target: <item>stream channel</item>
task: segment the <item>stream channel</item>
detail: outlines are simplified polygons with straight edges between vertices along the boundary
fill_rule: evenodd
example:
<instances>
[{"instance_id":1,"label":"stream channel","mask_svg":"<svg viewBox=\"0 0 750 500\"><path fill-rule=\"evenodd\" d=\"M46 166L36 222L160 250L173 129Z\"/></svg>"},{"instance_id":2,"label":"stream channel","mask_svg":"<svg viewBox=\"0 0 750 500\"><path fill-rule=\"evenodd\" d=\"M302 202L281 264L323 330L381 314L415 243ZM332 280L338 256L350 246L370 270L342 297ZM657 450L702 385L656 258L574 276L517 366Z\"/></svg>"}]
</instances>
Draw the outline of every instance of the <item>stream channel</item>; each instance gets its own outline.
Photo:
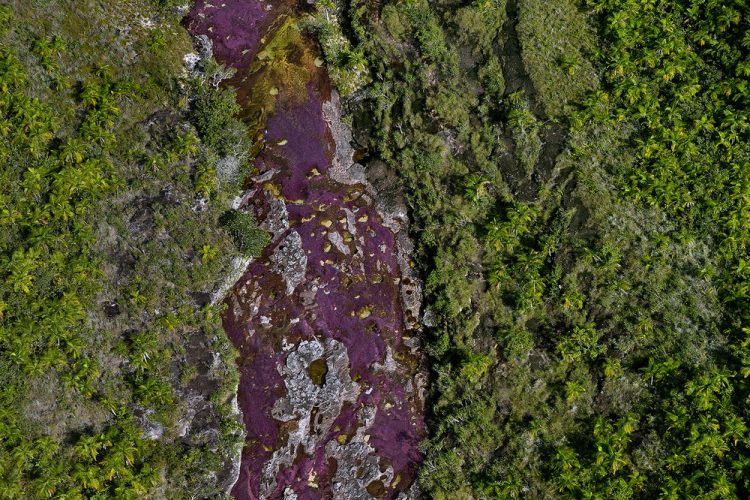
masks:
<instances>
[{"instance_id":1,"label":"stream channel","mask_svg":"<svg viewBox=\"0 0 750 500\"><path fill-rule=\"evenodd\" d=\"M354 162L350 131L342 120L339 98L331 86L317 43L299 26L308 7L287 1L231 0L197 1L185 22L192 34L211 45L214 58L236 72L225 84L234 87L250 134L259 146L251 180L234 206L252 213L273 238L260 257L252 261L225 299L224 328L239 352L240 383L237 395L247 434L233 496L240 499L271 498L413 498L416 494L414 483L421 456L419 444L424 435L424 373L418 331L420 284L409 259L408 218L393 172L380 163L364 167Z\"/></svg>"}]
</instances>

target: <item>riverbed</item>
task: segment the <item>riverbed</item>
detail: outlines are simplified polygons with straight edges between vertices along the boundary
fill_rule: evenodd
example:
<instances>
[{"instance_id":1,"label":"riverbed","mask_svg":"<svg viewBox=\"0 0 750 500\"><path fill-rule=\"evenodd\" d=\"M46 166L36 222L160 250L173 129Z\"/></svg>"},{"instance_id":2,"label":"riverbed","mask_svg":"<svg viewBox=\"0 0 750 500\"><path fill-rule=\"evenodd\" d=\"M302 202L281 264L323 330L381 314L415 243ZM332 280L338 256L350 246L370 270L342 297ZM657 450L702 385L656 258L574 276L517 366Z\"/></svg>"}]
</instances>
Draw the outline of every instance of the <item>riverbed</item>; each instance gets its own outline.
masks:
<instances>
[{"instance_id":1,"label":"riverbed","mask_svg":"<svg viewBox=\"0 0 750 500\"><path fill-rule=\"evenodd\" d=\"M240 380L238 399L247 433L238 480L231 493L236 498L395 498L415 496L414 479L422 457L418 446L424 434L423 409L424 376L422 372L418 328L420 285L409 263L406 209L396 195L386 198L377 187L388 174L382 165L373 166L381 180L369 182L367 169L353 161L350 131L342 120L339 99L328 78L325 63L315 42L300 26L307 13L291 2L263 2L255 0L216 0L215 4L199 0L185 22L193 34L210 38L215 59L236 71L226 84L235 87L249 133L259 146L247 188L235 206L252 213L273 238L260 257L253 261L225 299L224 327L239 352Z\"/></svg>"}]
</instances>

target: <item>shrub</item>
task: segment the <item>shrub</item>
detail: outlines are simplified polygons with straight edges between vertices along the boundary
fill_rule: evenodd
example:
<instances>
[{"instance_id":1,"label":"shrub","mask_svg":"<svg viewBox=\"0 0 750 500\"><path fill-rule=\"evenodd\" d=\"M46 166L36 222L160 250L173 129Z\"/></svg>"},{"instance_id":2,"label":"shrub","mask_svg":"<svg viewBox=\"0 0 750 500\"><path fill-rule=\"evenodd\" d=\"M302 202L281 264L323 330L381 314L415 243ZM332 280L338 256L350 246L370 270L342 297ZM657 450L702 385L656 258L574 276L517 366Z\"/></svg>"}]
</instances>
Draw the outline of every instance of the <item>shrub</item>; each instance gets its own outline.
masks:
<instances>
[{"instance_id":1,"label":"shrub","mask_svg":"<svg viewBox=\"0 0 750 500\"><path fill-rule=\"evenodd\" d=\"M253 216L245 212L237 210L233 210L225 213L221 218L221 222L232 238L237 249L245 255L256 257L261 253L270 240L270 234L259 228Z\"/></svg>"},{"instance_id":2,"label":"shrub","mask_svg":"<svg viewBox=\"0 0 750 500\"><path fill-rule=\"evenodd\" d=\"M484 66L480 68L479 73L480 81L484 90L489 98L495 101L501 100L505 92L505 82L503 74L503 69L498 58L495 56L491 56Z\"/></svg>"},{"instance_id":3,"label":"shrub","mask_svg":"<svg viewBox=\"0 0 750 500\"><path fill-rule=\"evenodd\" d=\"M224 88L215 88L207 86L201 86L198 90L197 96L192 103L190 114L191 121L195 126L206 146L213 149L222 156L231 155L240 156L248 150L249 142L247 130L234 118L240 112L240 108L235 99L234 91Z\"/></svg>"}]
</instances>

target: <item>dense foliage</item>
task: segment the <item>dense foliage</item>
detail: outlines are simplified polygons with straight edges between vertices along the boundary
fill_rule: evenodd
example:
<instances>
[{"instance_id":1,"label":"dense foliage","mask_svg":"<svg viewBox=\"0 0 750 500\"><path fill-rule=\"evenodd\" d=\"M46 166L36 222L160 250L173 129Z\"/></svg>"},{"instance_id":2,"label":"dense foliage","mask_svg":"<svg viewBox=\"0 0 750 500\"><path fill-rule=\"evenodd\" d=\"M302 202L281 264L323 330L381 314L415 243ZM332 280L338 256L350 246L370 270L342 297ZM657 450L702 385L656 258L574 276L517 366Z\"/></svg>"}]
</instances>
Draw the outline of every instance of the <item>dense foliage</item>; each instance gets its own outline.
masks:
<instances>
[{"instance_id":1,"label":"dense foliage","mask_svg":"<svg viewBox=\"0 0 750 500\"><path fill-rule=\"evenodd\" d=\"M209 497L220 493L229 458L237 453L242 429L230 407L237 381L232 348L221 329L218 308L209 299L234 254L231 241L218 222L238 184L248 147L232 92L221 90L198 74L186 74L182 57L193 48L169 2L34 1L0 1L0 318L0 498L60 497L73 498ZM241 170L225 176L227 163Z\"/></svg>"},{"instance_id":2,"label":"dense foliage","mask_svg":"<svg viewBox=\"0 0 750 500\"><path fill-rule=\"evenodd\" d=\"M383 158L400 171L413 214L418 264L425 274L426 326L432 377L428 440L421 482L426 493L437 498L573 497L622 498L747 497L750 493L749 407L750 343L748 319L749 168L750 28L745 0L576 0L350 1L339 13L350 39L349 52L364 55L370 77L344 82L357 140L367 158Z\"/></svg>"}]
</instances>

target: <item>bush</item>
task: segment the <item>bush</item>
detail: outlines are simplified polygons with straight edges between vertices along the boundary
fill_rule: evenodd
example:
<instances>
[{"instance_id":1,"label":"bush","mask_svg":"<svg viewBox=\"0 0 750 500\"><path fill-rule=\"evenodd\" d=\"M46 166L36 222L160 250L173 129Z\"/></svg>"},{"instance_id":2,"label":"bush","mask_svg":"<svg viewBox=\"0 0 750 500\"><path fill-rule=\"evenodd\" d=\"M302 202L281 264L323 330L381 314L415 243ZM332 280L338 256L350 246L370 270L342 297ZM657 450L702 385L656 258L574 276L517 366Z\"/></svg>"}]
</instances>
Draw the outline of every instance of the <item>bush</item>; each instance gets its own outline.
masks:
<instances>
[{"instance_id":1,"label":"bush","mask_svg":"<svg viewBox=\"0 0 750 500\"><path fill-rule=\"evenodd\" d=\"M479 73L480 81L485 92L490 99L496 101L500 100L503 96L505 92L505 82L503 74L503 69L499 60L496 56L492 56L482 68L480 68Z\"/></svg>"},{"instance_id":2,"label":"bush","mask_svg":"<svg viewBox=\"0 0 750 500\"><path fill-rule=\"evenodd\" d=\"M191 107L190 119L197 129L205 145L214 150L221 156L231 155L242 156L249 148L248 132L235 117L241 110L235 99L234 91L224 88L215 88L201 85Z\"/></svg>"},{"instance_id":3,"label":"bush","mask_svg":"<svg viewBox=\"0 0 750 500\"><path fill-rule=\"evenodd\" d=\"M269 241L271 236L266 232L259 228L253 216L245 212L237 210L233 210L225 213L221 218L221 222L232 238L237 249L246 256L258 257Z\"/></svg>"}]
</instances>

